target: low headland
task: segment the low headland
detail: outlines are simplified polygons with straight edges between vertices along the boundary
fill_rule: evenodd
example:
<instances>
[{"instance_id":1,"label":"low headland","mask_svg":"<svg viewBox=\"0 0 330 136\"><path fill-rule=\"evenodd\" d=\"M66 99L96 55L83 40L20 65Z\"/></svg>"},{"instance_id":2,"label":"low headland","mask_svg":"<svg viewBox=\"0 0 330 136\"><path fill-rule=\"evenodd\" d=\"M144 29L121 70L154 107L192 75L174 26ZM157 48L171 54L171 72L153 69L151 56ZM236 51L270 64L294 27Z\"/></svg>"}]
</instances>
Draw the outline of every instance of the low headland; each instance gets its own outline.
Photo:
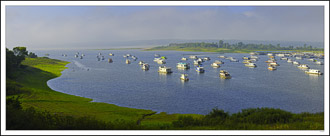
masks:
<instances>
[{"instance_id":1,"label":"low headland","mask_svg":"<svg viewBox=\"0 0 330 136\"><path fill-rule=\"evenodd\" d=\"M280 46L280 44L275 45L269 44L245 44L241 42L239 42L235 44L224 43L224 41L220 40L219 43L207 43L203 42L187 43L170 43L169 45L165 46L159 46L151 48L144 49L144 51L180 51L201 52L208 52L229 53L248 53L258 51L262 52L263 51L267 52L272 51L281 51L286 52L284 51L293 52L305 52L320 53L324 53L324 49L322 48L316 48L310 45L308 45L304 44L303 46L299 47L295 47L291 46L285 47Z\"/></svg>"},{"instance_id":2,"label":"low headland","mask_svg":"<svg viewBox=\"0 0 330 136\"><path fill-rule=\"evenodd\" d=\"M10 59L15 57L19 58L25 55L13 55L9 49L6 52L7 57L6 96L7 100L6 105L6 129L9 130L102 130L175 130L179 129L186 130L324 130L324 113L302 113L296 114L279 109L267 108L262 108L244 109L240 112L236 113L229 113L219 109L212 109L208 115L192 114L168 114L164 112L160 113L150 110L122 107L111 104L95 102L91 102L92 99L66 94L52 90L47 85L48 80L61 76L61 72L67 68L66 66L69 62L44 57L40 57L27 55L27 51L24 51L27 57L16 63L17 59Z\"/></svg>"}]
</instances>

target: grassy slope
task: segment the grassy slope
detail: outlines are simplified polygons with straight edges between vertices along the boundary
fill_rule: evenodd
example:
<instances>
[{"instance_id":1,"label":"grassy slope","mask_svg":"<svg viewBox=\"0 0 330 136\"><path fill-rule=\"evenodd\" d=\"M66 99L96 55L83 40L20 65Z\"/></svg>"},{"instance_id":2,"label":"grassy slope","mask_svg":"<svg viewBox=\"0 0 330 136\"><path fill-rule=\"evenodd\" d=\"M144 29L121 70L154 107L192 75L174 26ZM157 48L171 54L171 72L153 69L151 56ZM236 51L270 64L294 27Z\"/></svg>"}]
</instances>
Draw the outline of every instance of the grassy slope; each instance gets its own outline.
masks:
<instances>
[{"instance_id":1,"label":"grassy slope","mask_svg":"<svg viewBox=\"0 0 330 136\"><path fill-rule=\"evenodd\" d=\"M269 50L251 50L243 49L237 50L233 49L217 48L210 48L194 47L196 48L190 47L181 48L179 47L157 47L153 48L149 48L144 50L147 51L168 51L172 50L179 51L183 51L200 52L213 52L230 53L248 53L256 51L271 51ZM273 50L276 51L288 51L305 52L322 53L324 53L324 51L314 51L296 50Z\"/></svg>"},{"instance_id":2,"label":"grassy slope","mask_svg":"<svg viewBox=\"0 0 330 136\"><path fill-rule=\"evenodd\" d=\"M22 103L24 107L32 106L42 111L45 110L56 113L59 113L67 115L82 116L94 116L98 119L106 121L113 121L119 119L130 121L136 121L141 118L143 114L149 114L154 111L149 110L137 109L131 108L121 107L111 104L92 102L90 102L92 99L85 98L66 94L58 92L52 90L47 86L46 82L50 79L60 76L62 70L66 69L65 65L69 62L43 58L27 58L22 64L28 66L25 71L21 71L21 77L16 81L19 83L27 90L31 90L31 94L24 94L22 99ZM177 118L178 115L166 115L167 120L163 123L168 123ZM158 115L154 115L156 119L154 120L143 121L142 124L147 124L156 122L161 123L157 118Z\"/></svg>"}]
</instances>

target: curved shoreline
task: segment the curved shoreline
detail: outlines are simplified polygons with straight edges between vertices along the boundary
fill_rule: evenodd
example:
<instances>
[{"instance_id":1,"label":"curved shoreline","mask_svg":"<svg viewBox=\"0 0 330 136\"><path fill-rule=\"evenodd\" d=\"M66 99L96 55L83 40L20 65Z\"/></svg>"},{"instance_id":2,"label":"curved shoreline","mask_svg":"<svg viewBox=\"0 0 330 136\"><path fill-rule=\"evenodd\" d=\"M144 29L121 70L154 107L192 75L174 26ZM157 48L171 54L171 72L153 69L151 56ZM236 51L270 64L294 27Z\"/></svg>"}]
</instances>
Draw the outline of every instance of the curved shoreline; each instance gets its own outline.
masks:
<instances>
[{"instance_id":1,"label":"curved shoreline","mask_svg":"<svg viewBox=\"0 0 330 136\"><path fill-rule=\"evenodd\" d=\"M118 105L100 102L93 102L92 103L93 99L64 93L56 91L50 88L46 83L50 80L61 76L63 70L67 69L66 65L70 63L70 62L60 60L44 58L28 58L22 63L28 67L28 72L22 76L22 80L18 81L21 84L27 89L31 90L31 94L24 94L24 97L22 99L22 105L24 108L33 107L40 111L48 111L52 113L58 113L67 115L78 116L90 116L94 117L99 120L106 121L124 120L129 121L135 121L140 120L141 117L148 115L155 112L155 111L144 109L140 109L118 106ZM167 114L163 112L157 114L152 114L152 119L148 119L148 121L142 121L141 124L155 124L153 123L167 124L177 119L179 115L204 116L197 114Z\"/></svg>"}]
</instances>

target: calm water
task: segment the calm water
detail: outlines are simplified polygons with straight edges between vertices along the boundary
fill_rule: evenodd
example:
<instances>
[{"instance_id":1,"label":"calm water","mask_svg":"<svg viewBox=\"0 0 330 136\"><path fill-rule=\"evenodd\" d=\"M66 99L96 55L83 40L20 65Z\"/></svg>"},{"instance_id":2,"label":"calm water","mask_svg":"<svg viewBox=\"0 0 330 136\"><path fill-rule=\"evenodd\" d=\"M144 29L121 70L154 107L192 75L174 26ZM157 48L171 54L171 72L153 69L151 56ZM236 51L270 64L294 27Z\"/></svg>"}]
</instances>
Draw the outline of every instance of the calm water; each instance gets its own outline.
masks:
<instances>
[{"instance_id":1,"label":"calm water","mask_svg":"<svg viewBox=\"0 0 330 136\"><path fill-rule=\"evenodd\" d=\"M48 81L48 85L54 90L65 93L84 97L91 98L96 102L102 102L114 104L121 106L144 109L148 109L160 112L175 113L188 113L207 114L214 108L222 109L231 113L237 112L246 108L266 107L279 108L296 113L305 112L322 112L324 107L324 75L318 76L308 75L294 65L276 57L278 63L280 64L275 71L268 71L265 61L269 59L267 55L260 55L256 68L246 68L242 62L242 56L251 56L248 54L225 53L220 55L237 58L241 62L229 62L229 60L217 58L220 54L207 54L192 52L164 51L114 50L110 51L84 50L78 51L87 55L82 59L74 58L74 55L78 50L72 51L35 51L40 57L49 52L51 58L69 61L68 68L62 72L62 76ZM212 59L203 63L205 69L205 73L199 74L194 69L192 60L188 58L191 68L188 70L177 70L176 65L184 54L202 54ZM163 75L158 73L158 64L153 61L155 52L156 53L167 57L166 66L172 67L173 74ZM312 68L320 69L324 74L324 69L323 65L318 65L306 60L297 60L303 64L307 64ZM129 53L138 57L138 59L130 64L126 64L123 55ZM219 69L226 69L231 75L232 79L219 79ZM150 71L143 71L137 62L141 60L150 64ZM220 60L226 62L219 68L213 68L209 65L215 60ZM189 75L189 82L182 82L179 78L181 73L185 73ZM97 61L96 55L100 52L105 56L105 60ZM111 56L113 63L108 63L107 60L111 51L115 56ZM63 52L67 57L60 56Z\"/></svg>"}]
</instances>

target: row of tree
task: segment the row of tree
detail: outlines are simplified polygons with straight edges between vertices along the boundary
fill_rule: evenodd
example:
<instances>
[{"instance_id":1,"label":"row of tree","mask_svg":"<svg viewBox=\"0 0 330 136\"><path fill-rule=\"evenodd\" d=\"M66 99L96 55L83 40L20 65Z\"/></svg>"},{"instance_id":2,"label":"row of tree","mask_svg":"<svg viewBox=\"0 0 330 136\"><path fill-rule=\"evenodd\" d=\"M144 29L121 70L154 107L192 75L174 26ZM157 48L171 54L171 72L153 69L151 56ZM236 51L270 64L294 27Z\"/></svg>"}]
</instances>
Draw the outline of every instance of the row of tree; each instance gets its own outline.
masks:
<instances>
[{"instance_id":1,"label":"row of tree","mask_svg":"<svg viewBox=\"0 0 330 136\"><path fill-rule=\"evenodd\" d=\"M195 47L210 48L210 47L217 48L235 49L239 49L258 50L324 50L321 48L316 48L310 45L308 45L304 44L303 46L299 47L298 46L296 47L291 46L285 47L280 46L280 44L275 45L269 44L245 44L242 42L240 42L233 44L226 43L222 40L221 40L217 43L207 43L203 42L187 43L171 43L170 42L169 47L182 47L180 48L190 47L197 48Z\"/></svg>"},{"instance_id":2,"label":"row of tree","mask_svg":"<svg viewBox=\"0 0 330 136\"><path fill-rule=\"evenodd\" d=\"M8 50L10 49L6 48L6 71L7 77L10 77L14 71L20 68L22 68L21 63L26 57L35 58L38 56L36 54L31 52L29 54L28 51L27 52L26 47L14 47L13 50Z\"/></svg>"}]
</instances>

